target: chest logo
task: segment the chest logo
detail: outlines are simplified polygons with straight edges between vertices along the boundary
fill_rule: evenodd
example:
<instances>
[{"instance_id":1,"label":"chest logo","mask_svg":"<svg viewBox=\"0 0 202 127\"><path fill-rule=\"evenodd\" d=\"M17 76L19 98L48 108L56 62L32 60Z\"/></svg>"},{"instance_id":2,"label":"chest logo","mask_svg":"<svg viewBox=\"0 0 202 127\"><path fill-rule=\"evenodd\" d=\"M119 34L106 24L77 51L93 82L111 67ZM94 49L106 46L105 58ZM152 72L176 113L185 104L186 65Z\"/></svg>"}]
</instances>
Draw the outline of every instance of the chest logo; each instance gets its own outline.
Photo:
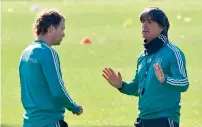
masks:
<instances>
[{"instance_id":1,"label":"chest logo","mask_svg":"<svg viewBox=\"0 0 202 127\"><path fill-rule=\"evenodd\" d=\"M161 58L157 58L155 61L155 64L160 64L161 65L163 60Z\"/></svg>"}]
</instances>

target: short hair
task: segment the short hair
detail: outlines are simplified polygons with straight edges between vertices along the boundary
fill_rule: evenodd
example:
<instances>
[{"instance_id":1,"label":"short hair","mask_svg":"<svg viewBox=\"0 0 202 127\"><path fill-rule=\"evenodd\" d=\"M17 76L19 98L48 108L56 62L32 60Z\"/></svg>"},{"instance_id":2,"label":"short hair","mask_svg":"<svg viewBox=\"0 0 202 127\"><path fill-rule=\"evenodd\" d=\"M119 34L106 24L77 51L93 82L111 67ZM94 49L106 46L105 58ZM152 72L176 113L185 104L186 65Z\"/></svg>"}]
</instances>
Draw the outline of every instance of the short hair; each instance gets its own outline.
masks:
<instances>
[{"instance_id":1,"label":"short hair","mask_svg":"<svg viewBox=\"0 0 202 127\"><path fill-rule=\"evenodd\" d=\"M160 9L156 7L148 7L150 8L145 8L141 14L140 15L140 21L143 22L146 20L151 20L158 23L164 30L164 32L167 32L165 33L166 35L169 29L170 25L170 24L168 19L165 13Z\"/></svg>"},{"instance_id":2,"label":"short hair","mask_svg":"<svg viewBox=\"0 0 202 127\"><path fill-rule=\"evenodd\" d=\"M38 36L40 34L44 35L45 34L47 33L48 29L50 26L54 26L56 29L57 27L63 19L64 21L65 19L65 18L58 10L52 9L44 9L36 18L36 20L33 26L33 30L35 35Z\"/></svg>"}]
</instances>

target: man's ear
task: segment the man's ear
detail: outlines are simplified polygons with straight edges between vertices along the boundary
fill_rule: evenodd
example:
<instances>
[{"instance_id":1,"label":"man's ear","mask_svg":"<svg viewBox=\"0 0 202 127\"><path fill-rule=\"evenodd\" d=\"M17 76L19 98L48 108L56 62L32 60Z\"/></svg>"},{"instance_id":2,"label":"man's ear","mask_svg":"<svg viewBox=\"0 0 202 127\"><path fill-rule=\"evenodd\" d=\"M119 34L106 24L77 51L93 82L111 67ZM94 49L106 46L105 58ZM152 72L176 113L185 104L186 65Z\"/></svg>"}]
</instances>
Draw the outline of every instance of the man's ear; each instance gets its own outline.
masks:
<instances>
[{"instance_id":1,"label":"man's ear","mask_svg":"<svg viewBox=\"0 0 202 127\"><path fill-rule=\"evenodd\" d=\"M52 25L48 28L48 32L51 33L54 31L54 27Z\"/></svg>"},{"instance_id":2,"label":"man's ear","mask_svg":"<svg viewBox=\"0 0 202 127\"><path fill-rule=\"evenodd\" d=\"M161 30L161 33L165 28L163 26L160 26Z\"/></svg>"},{"instance_id":3,"label":"man's ear","mask_svg":"<svg viewBox=\"0 0 202 127\"><path fill-rule=\"evenodd\" d=\"M168 31L166 27L165 26L161 33L162 34L168 36Z\"/></svg>"}]
</instances>

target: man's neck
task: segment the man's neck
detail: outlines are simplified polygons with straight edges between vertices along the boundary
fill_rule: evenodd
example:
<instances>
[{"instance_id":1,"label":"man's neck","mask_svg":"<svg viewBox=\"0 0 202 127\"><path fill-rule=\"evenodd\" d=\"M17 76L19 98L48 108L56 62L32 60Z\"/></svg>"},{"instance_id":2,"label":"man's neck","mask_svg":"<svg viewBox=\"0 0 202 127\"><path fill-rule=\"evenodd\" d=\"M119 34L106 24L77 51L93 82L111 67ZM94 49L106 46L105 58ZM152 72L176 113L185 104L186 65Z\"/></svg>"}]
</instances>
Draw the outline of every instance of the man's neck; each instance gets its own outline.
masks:
<instances>
[{"instance_id":1,"label":"man's neck","mask_svg":"<svg viewBox=\"0 0 202 127\"><path fill-rule=\"evenodd\" d=\"M159 50L164 46L164 43L165 45L168 41L167 37L164 35L159 35L159 36L152 40L148 43L143 42L145 43L143 44L146 52L148 53L146 54L151 54L155 53Z\"/></svg>"},{"instance_id":2,"label":"man's neck","mask_svg":"<svg viewBox=\"0 0 202 127\"><path fill-rule=\"evenodd\" d=\"M37 40L41 40L45 42L47 45L51 46L52 45L50 39L51 38L47 38L49 37L43 35L39 35L38 37L37 35Z\"/></svg>"},{"instance_id":3,"label":"man's neck","mask_svg":"<svg viewBox=\"0 0 202 127\"><path fill-rule=\"evenodd\" d=\"M144 39L146 40L145 43L149 43L150 42L159 36L161 34L157 35L152 38Z\"/></svg>"}]
</instances>

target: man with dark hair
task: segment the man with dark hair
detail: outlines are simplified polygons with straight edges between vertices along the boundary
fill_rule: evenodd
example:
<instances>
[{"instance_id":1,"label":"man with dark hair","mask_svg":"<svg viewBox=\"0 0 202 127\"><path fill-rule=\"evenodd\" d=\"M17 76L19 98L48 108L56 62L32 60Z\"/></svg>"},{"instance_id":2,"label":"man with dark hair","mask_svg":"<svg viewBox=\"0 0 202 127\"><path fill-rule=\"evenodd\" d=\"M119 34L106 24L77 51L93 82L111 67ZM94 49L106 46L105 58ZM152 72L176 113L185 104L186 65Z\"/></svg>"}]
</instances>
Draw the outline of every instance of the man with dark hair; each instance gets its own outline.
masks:
<instances>
[{"instance_id":1,"label":"man with dark hair","mask_svg":"<svg viewBox=\"0 0 202 127\"><path fill-rule=\"evenodd\" d=\"M137 62L137 67L134 79L129 83L122 81L121 72L115 73L113 69L109 68L105 68L102 75L109 83L111 85L119 90L120 92L125 94L139 97L139 102L138 106L140 111L137 119L135 123L135 127L179 127L180 119L180 104L181 92L185 92L188 88L189 84L187 76L186 66L186 62L185 57L182 51L176 46L171 43L168 39L169 22L167 16L163 11L158 8L147 8L140 14L140 19L142 26L142 35L145 40L143 44L145 49L139 56Z\"/></svg>"},{"instance_id":2,"label":"man with dark hair","mask_svg":"<svg viewBox=\"0 0 202 127\"><path fill-rule=\"evenodd\" d=\"M77 105L71 98L65 88L60 67L60 61L57 52L50 46L59 45L65 35L64 33L65 25L65 19L63 15L58 11L52 9L48 9L41 12L36 19L34 26L34 33L37 39L33 42L23 51L20 59L19 68L19 72L21 88L21 98L23 106L25 110L23 127L68 127L68 126L64 119L65 108L72 112L74 114L78 115L82 114L83 110L81 106Z\"/></svg>"}]
</instances>

